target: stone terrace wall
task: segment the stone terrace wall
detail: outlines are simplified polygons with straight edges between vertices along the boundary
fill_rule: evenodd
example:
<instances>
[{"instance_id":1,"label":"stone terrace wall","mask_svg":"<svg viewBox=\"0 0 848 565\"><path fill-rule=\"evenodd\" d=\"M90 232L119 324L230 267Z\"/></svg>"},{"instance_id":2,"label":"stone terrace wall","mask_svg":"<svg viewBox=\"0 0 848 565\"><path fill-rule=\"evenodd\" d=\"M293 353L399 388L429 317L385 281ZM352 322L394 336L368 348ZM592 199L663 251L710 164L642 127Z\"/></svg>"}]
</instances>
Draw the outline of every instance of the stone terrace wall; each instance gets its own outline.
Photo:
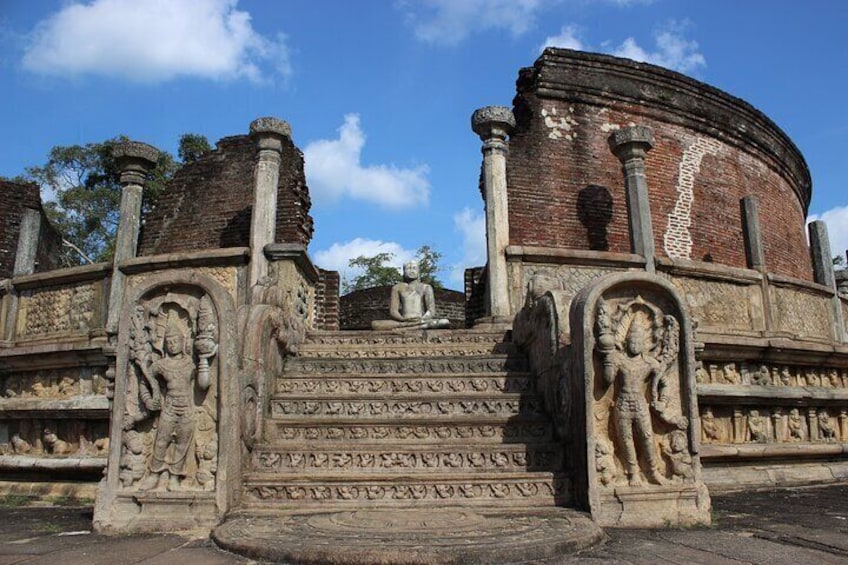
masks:
<instances>
[{"instance_id":1,"label":"stone terrace wall","mask_svg":"<svg viewBox=\"0 0 848 565\"><path fill-rule=\"evenodd\" d=\"M139 255L145 255L247 246L249 239L254 183L254 169L258 160L258 149L253 139L246 135L223 138L219 141L216 149L179 170L160 199L157 208L146 218L139 245ZM304 176L302 154L289 138L284 138L278 192L276 242L308 244L312 237L313 223L309 211L311 204Z\"/></svg>"},{"instance_id":2,"label":"stone terrace wall","mask_svg":"<svg viewBox=\"0 0 848 565\"><path fill-rule=\"evenodd\" d=\"M390 319L389 306L391 291L391 286L382 286L352 292L340 298L340 329L345 330L370 329L372 320ZM449 319L453 328L465 328L465 294L456 291L444 289L434 289L438 317Z\"/></svg>"},{"instance_id":3,"label":"stone terrace wall","mask_svg":"<svg viewBox=\"0 0 848 565\"><path fill-rule=\"evenodd\" d=\"M31 209L41 213L41 221L35 271L40 272L54 269L60 267L61 238L48 221L42 207L39 187L34 184L24 184L0 180L0 279L12 277L13 273L22 219L25 209Z\"/></svg>"},{"instance_id":4,"label":"stone terrace wall","mask_svg":"<svg viewBox=\"0 0 848 565\"><path fill-rule=\"evenodd\" d=\"M511 137L507 169L511 245L627 253L631 252L621 162L612 154L607 140L614 130L632 123L653 128L655 144L646 159L646 163L656 254L674 259L711 262L736 267L746 267L740 199L748 195L758 196L766 268L771 272L807 280L813 277L803 224L810 196L810 177L805 162L795 146L773 122L746 103L709 86L661 68L605 56L549 48L532 67L520 73L514 111L517 125Z\"/></svg>"}]
</instances>

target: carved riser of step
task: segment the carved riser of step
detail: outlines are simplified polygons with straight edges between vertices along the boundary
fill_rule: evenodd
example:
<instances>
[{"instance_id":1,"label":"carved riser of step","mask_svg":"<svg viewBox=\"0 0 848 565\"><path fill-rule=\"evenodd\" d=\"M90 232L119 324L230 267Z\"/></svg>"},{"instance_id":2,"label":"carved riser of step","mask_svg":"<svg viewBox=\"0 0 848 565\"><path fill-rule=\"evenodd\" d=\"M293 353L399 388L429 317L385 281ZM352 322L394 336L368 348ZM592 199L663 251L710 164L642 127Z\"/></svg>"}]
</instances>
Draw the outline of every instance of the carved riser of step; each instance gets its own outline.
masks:
<instances>
[{"instance_id":1,"label":"carved riser of step","mask_svg":"<svg viewBox=\"0 0 848 565\"><path fill-rule=\"evenodd\" d=\"M521 374L494 376L487 374L460 376L431 374L424 376L391 375L350 377L312 376L304 378L288 375L278 378L276 384L276 393L282 395L325 395L334 396L343 395L390 394L393 398L400 394L472 394L511 393L533 393L535 388L532 377L528 374Z\"/></svg>"},{"instance_id":2,"label":"carved riser of step","mask_svg":"<svg viewBox=\"0 0 848 565\"><path fill-rule=\"evenodd\" d=\"M302 351L311 353L324 348L332 350L353 349L361 351L411 347L435 351L441 348L478 348L482 349L511 348L515 346L500 332L473 332L458 330L460 331L434 332L413 331L394 333L375 333L371 331L315 332L309 333L305 342L301 347Z\"/></svg>"},{"instance_id":3,"label":"carved riser of step","mask_svg":"<svg viewBox=\"0 0 848 565\"><path fill-rule=\"evenodd\" d=\"M271 421L266 424L266 440L277 445L299 441L320 442L325 441L366 442L395 441L456 443L464 442L485 443L510 443L547 442L552 439L552 427L548 421L526 421L520 422L508 421L481 423L452 422L403 425L382 422L370 424L357 420L345 423L337 421L320 425Z\"/></svg>"},{"instance_id":4,"label":"carved riser of step","mask_svg":"<svg viewBox=\"0 0 848 565\"><path fill-rule=\"evenodd\" d=\"M311 375L360 375L364 376L385 374L402 375L429 375L433 374L476 375L490 373L516 372L525 373L529 370L526 360L520 357L488 356L487 357L459 358L446 358L424 359L420 358L404 359L359 359L355 360L337 359L320 359L295 357L286 361L285 376L294 378Z\"/></svg>"},{"instance_id":5,"label":"carved riser of step","mask_svg":"<svg viewBox=\"0 0 848 565\"><path fill-rule=\"evenodd\" d=\"M568 480L562 476L554 476L549 473L509 477L437 479L408 477L400 484L382 480L354 480L343 482L298 481L294 480L284 482L258 481L249 476L245 482L245 502L252 506L287 504L301 508L331 503L360 507L364 504L386 506L406 506L422 503L436 503L447 506L492 505L512 504L517 505L550 506L568 504Z\"/></svg>"},{"instance_id":6,"label":"carved riser of step","mask_svg":"<svg viewBox=\"0 0 848 565\"><path fill-rule=\"evenodd\" d=\"M281 448L277 446L260 446L253 453L253 469L258 473L303 475L316 476L323 473L343 474L352 473L378 473L382 476L397 475L402 476L411 472L449 473L555 471L560 470L562 463L561 451L557 445L539 445L535 446L513 445L490 446L485 448L456 446L451 448L415 445L415 447L403 446L372 446L368 449L351 450L340 446L318 450L309 448Z\"/></svg>"},{"instance_id":7,"label":"carved riser of step","mask_svg":"<svg viewBox=\"0 0 848 565\"><path fill-rule=\"evenodd\" d=\"M348 398L326 399L316 399L312 397L299 398L271 399L271 417L275 419L331 419L325 423L332 423L332 418L389 418L395 421L399 419L412 421L446 419L459 417L502 418L513 416L537 417L545 414L542 400L537 397L528 397L512 394L504 394L499 396L456 399L411 398L399 400L387 400L383 397L379 398L362 398L355 400Z\"/></svg>"}]
</instances>

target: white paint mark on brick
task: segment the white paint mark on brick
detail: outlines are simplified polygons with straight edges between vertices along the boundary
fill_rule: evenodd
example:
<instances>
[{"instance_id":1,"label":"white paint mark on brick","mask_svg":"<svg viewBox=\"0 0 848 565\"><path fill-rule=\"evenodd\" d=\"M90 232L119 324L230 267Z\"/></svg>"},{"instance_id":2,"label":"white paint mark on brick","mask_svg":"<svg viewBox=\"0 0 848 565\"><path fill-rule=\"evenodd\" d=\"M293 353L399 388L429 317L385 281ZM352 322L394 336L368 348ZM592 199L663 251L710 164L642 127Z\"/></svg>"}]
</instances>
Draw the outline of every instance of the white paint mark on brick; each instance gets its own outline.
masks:
<instances>
[{"instance_id":1,"label":"white paint mark on brick","mask_svg":"<svg viewBox=\"0 0 848 565\"><path fill-rule=\"evenodd\" d=\"M668 222L664 237L664 250L669 257L677 259L691 259L692 241L689 229L691 225L691 212L694 199L694 193L693 189L696 176L699 172L702 159L707 154L716 155L720 148L720 144L717 140L708 138L698 138L684 151L679 166L677 189L678 197L673 210L668 216Z\"/></svg>"},{"instance_id":2,"label":"white paint mark on brick","mask_svg":"<svg viewBox=\"0 0 848 565\"><path fill-rule=\"evenodd\" d=\"M569 108L569 114L564 117L557 116L557 109L554 107L549 110L542 108L541 115L543 116L545 125L550 131L548 135L549 139L556 140L563 139L574 140L577 133L573 131L573 127L579 123L571 116L574 110L573 106Z\"/></svg>"},{"instance_id":3,"label":"white paint mark on brick","mask_svg":"<svg viewBox=\"0 0 848 565\"><path fill-rule=\"evenodd\" d=\"M607 133L621 129L621 126L617 124L611 123L603 123L600 127L601 131L605 133Z\"/></svg>"}]
</instances>

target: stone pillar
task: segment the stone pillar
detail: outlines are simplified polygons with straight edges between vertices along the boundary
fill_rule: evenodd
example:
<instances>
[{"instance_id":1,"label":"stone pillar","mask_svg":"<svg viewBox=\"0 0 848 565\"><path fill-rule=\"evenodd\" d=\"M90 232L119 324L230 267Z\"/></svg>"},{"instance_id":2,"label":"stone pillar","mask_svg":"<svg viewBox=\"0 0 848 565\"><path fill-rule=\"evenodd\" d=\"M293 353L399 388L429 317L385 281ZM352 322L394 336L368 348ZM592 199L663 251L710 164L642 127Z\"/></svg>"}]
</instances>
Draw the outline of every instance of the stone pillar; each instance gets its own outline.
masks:
<instances>
[{"instance_id":1,"label":"stone pillar","mask_svg":"<svg viewBox=\"0 0 848 565\"><path fill-rule=\"evenodd\" d=\"M120 182L122 187L119 224L117 229L113 265L113 269L106 329L108 333L117 333L124 291L124 276L119 267L120 263L136 256L140 225L143 187L148 173L155 167L160 153L158 149L145 143L130 141L117 145L113 152L120 175Z\"/></svg>"},{"instance_id":2,"label":"stone pillar","mask_svg":"<svg viewBox=\"0 0 848 565\"><path fill-rule=\"evenodd\" d=\"M820 219L812 222L808 225L810 248L814 274L814 280L819 284L830 287L835 287L833 265L826 223Z\"/></svg>"},{"instance_id":3,"label":"stone pillar","mask_svg":"<svg viewBox=\"0 0 848 565\"><path fill-rule=\"evenodd\" d=\"M24 275L35 273L37 251L39 242L39 237L41 226L41 211L29 208L24 208L21 219L13 272L13 276Z\"/></svg>"},{"instance_id":4,"label":"stone pillar","mask_svg":"<svg viewBox=\"0 0 848 565\"><path fill-rule=\"evenodd\" d=\"M833 289L834 295L831 301L834 323L833 334L836 341L847 341L848 337L846 333L841 302L838 293L833 266L833 258L831 254L830 245L826 223L821 220L815 220L808 225L810 248L815 282Z\"/></svg>"},{"instance_id":5,"label":"stone pillar","mask_svg":"<svg viewBox=\"0 0 848 565\"><path fill-rule=\"evenodd\" d=\"M655 272L655 250L646 174L645 157L653 145L653 130L645 126L632 126L617 130L609 138L609 144L612 151L622 163L624 173L632 252L645 258L647 272Z\"/></svg>"},{"instance_id":6,"label":"stone pillar","mask_svg":"<svg viewBox=\"0 0 848 565\"><path fill-rule=\"evenodd\" d=\"M765 265L758 209L759 207L759 201L756 196L750 195L745 197L741 200L741 204L743 216L743 224L746 255L748 267L752 269L764 269Z\"/></svg>"},{"instance_id":7,"label":"stone pillar","mask_svg":"<svg viewBox=\"0 0 848 565\"><path fill-rule=\"evenodd\" d=\"M750 195L745 197L740 201L742 212L742 219L747 267L759 271L762 275L760 285L762 308L755 306L752 310L753 321L756 329L772 329L771 302L765 263L762 241L762 234L759 219L759 200L757 196ZM762 311L762 316L756 315L758 311Z\"/></svg>"},{"instance_id":8,"label":"stone pillar","mask_svg":"<svg viewBox=\"0 0 848 565\"><path fill-rule=\"evenodd\" d=\"M494 322L508 321L511 315L509 299L507 269L505 250L509 242L508 208L506 170L506 157L508 150L507 137L515 127L515 118L510 108L499 106L488 106L476 110L472 116L471 123L473 131L478 134L483 142L483 182L486 216L487 254L488 260L487 301L487 313Z\"/></svg>"},{"instance_id":9,"label":"stone pillar","mask_svg":"<svg viewBox=\"0 0 848 565\"><path fill-rule=\"evenodd\" d=\"M274 243L276 227L277 196L283 137L291 138L291 129L287 122L271 117L255 119L250 125L251 136L255 139L259 148L259 159L255 169L254 192L250 233L250 252L249 289L255 285L268 274L268 261L264 253L264 246Z\"/></svg>"}]
</instances>

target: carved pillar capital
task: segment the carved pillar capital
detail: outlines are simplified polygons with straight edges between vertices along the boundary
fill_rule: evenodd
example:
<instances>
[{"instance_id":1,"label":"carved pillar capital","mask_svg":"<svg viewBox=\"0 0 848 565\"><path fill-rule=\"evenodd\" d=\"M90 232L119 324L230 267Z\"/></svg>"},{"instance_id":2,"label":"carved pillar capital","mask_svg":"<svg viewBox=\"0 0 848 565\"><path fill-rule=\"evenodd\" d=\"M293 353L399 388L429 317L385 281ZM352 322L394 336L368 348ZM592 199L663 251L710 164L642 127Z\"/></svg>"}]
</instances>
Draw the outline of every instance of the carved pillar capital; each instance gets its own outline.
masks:
<instances>
[{"instance_id":1,"label":"carved pillar capital","mask_svg":"<svg viewBox=\"0 0 848 565\"><path fill-rule=\"evenodd\" d=\"M644 126L631 126L614 131L609 138L610 150L623 162L632 159L644 159L648 151L652 150L653 144L653 131L650 127Z\"/></svg>"},{"instance_id":2,"label":"carved pillar capital","mask_svg":"<svg viewBox=\"0 0 848 565\"><path fill-rule=\"evenodd\" d=\"M120 172L120 181L123 187L131 184L143 186L147 175L155 166L161 153L157 148L145 143L134 141L127 141L116 145L112 152Z\"/></svg>"},{"instance_id":3,"label":"carved pillar capital","mask_svg":"<svg viewBox=\"0 0 848 565\"><path fill-rule=\"evenodd\" d=\"M273 158L274 152L278 157L282 150L282 138L291 138L291 127L286 121L271 117L263 117L255 120L250 124L250 134L257 142L260 149L260 160L263 156Z\"/></svg>"},{"instance_id":4,"label":"carved pillar capital","mask_svg":"<svg viewBox=\"0 0 848 565\"><path fill-rule=\"evenodd\" d=\"M506 138L511 134L515 127L516 123L514 115L508 107L500 106L487 106L476 110L472 115L471 122L472 130L483 140L483 152L496 151L505 152L507 148Z\"/></svg>"}]
</instances>

